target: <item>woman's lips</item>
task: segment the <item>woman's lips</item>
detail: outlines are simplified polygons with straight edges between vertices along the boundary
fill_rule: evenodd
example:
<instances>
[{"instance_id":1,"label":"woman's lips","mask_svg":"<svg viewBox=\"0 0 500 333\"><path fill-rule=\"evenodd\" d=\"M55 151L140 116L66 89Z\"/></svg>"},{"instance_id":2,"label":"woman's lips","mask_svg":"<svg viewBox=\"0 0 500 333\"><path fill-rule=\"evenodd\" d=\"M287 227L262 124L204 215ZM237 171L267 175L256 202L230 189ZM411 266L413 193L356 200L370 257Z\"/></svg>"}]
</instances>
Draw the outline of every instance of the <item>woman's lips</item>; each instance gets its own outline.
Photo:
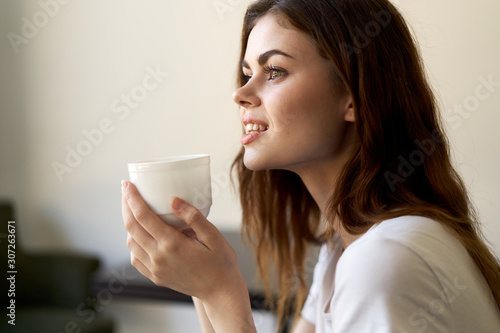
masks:
<instances>
[{"instance_id":1,"label":"woman's lips","mask_svg":"<svg viewBox=\"0 0 500 333\"><path fill-rule=\"evenodd\" d=\"M254 132L245 134L241 137L240 141L243 145L247 145L256 140L266 133L268 131L262 131L258 132Z\"/></svg>"},{"instance_id":2,"label":"woman's lips","mask_svg":"<svg viewBox=\"0 0 500 333\"><path fill-rule=\"evenodd\" d=\"M266 133L269 128L267 123L254 116L249 114L244 114L242 120L244 127L245 134L241 137L240 141L243 145L247 145L261 137L265 133Z\"/></svg>"}]
</instances>

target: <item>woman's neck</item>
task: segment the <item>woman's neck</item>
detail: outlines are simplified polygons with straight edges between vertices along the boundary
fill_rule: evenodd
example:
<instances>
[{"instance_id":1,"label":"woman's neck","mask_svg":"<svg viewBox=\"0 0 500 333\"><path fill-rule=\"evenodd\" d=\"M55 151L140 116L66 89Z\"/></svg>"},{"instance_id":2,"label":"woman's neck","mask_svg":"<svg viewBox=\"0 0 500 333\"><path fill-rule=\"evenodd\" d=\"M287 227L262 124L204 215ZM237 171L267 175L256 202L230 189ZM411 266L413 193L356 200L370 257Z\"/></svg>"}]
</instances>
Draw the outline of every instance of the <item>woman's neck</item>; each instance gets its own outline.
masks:
<instances>
[{"instance_id":1,"label":"woman's neck","mask_svg":"<svg viewBox=\"0 0 500 333\"><path fill-rule=\"evenodd\" d=\"M327 218L331 215L329 209L330 199L337 184L340 172L345 163L345 159L338 159L322 163L316 163L314 168L305 168L296 173L301 177L304 184L317 204L323 215ZM361 236L362 235L353 235L347 232L337 216L334 221L330 221L333 225L335 232L339 235L344 249Z\"/></svg>"}]
</instances>

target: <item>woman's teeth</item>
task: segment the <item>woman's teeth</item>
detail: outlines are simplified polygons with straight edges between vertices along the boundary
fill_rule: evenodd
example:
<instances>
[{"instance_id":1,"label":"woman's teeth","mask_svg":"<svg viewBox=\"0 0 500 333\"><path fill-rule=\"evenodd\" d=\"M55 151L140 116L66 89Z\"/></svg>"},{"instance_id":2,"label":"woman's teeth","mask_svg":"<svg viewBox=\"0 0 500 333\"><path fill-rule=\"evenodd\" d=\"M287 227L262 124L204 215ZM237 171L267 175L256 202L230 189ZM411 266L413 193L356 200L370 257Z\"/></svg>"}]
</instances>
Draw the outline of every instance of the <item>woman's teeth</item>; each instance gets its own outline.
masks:
<instances>
[{"instance_id":1,"label":"woman's teeth","mask_svg":"<svg viewBox=\"0 0 500 333\"><path fill-rule=\"evenodd\" d=\"M250 123L246 125L245 128L247 134L252 133L261 132L266 130L270 127L267 126L255 124L250 124Z\"/></svg>"}]
</instances>

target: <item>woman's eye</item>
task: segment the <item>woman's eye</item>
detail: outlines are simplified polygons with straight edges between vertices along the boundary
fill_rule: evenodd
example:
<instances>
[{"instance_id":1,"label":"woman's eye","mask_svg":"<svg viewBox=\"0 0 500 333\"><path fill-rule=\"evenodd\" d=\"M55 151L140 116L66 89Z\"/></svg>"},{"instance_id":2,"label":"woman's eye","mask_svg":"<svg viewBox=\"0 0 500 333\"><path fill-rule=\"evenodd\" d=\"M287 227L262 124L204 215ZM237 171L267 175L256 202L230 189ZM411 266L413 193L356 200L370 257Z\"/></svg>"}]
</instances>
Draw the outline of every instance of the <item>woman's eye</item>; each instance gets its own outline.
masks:
<instances>
[{"instance_id":1,"label":"woman's eye","mask_svg":"<svg viewBox=\"0 0 500 333\"><path fill-rule=\"evenodd\" d=\"M267 66L263 68L263 72L267 77L267 81L272 81L283 77L288 73L283 69L271 66ZM243 72L243 78L244 84L248 83L253 76L253 73Z\"/></svg>"},{"instance_id":2,"label":"woman's eye","mask_svg":"<svg viewBox=\"0 0 500 333\"><path fill-rule=\"evenodd\" d=\"M277 69L272 69L274 70L271 70L269 79L272 80L273 80L282 76L283 74L283 72Z\"/></svg>"},{"instance_id":3,"label":"woman's eye","mask_svg":"<svg viewBox=\"0 0 500 333\"><path fill-rule=\"evenodd\" d=\"M286 74L285 70L275 67L269 66L271 67L268 67L264 68L264 72L267 76L268 74L268 80L270 81L275 80L281 78Z\"/></svg>"},{"instance_id":4,"label":"woman's eye","mask_svg":"<svg viewBox=\"0 0 500 333\"><path fill-rule=\"evenodd\" d=\"M252 75L251 74L243 73L243 79L245 83L246 84L252 77Z\"/></svg>"}]
</instances>

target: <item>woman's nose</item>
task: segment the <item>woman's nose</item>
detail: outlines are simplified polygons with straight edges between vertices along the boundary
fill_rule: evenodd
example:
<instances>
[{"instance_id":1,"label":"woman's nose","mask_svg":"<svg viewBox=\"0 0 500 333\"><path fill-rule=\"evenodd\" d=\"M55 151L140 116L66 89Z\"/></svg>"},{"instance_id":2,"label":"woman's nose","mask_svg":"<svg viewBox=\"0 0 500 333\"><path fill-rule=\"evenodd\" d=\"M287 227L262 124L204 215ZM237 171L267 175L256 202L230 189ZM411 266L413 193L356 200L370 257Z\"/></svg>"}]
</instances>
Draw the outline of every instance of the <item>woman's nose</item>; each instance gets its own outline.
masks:
<instances>
[{"instance_id":1,"label":"woman's nose","mask_svg":"<svg viewBox=\"0 0 500 333\"><path fill-rule=\"evenodd\" d=\"M233 97L233 101L240 106L244 107L255 106L253 107L260 105L260 99L255 91L253 87L249 86L248 82L247 84L239 88L234 91L232 97Z\"/></svg>"}]
</instances>

